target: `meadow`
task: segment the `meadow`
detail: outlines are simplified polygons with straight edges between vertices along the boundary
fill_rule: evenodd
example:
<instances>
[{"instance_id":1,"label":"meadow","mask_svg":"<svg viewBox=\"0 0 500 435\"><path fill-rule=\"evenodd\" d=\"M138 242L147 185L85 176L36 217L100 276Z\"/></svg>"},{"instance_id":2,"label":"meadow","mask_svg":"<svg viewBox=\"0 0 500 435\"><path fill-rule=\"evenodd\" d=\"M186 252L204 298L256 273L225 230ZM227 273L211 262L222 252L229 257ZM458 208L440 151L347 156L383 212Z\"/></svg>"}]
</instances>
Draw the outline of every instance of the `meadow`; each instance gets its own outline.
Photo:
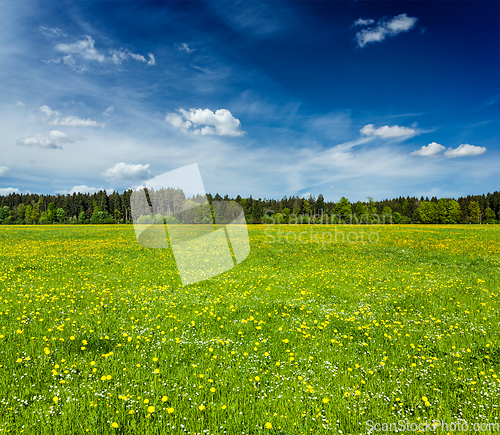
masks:
<instances>
[{"instance_id":1,"label":"meadow","mask_svg":"<svg viewBox=\"0 0 500 435\"><path fill-rule=\"evenodd\" d=\"M0 434L273 434L368 433L367 422L418 422L434 420L500 423L500 226L487 225L285 226L248 226L252 252L240 265L215 278L182 287L170 249L145 249L136 242L132 225L53 226L0 226ZM377 232L377 241L343 239L322 244L324 232L346 233ZM294 236L278 239L278 231L300 232L305 230L320 237L304 237L292 244Z\"/></svg>"}]
</instances>

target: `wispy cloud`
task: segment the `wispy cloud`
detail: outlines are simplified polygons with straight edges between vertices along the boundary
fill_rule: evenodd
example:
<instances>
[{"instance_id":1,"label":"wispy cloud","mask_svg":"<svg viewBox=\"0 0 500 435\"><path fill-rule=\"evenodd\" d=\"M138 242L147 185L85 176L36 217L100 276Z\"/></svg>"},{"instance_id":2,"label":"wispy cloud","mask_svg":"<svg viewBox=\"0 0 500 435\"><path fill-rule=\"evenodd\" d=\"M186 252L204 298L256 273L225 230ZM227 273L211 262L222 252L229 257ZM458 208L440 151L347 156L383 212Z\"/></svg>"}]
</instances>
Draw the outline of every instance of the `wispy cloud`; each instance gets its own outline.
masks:
<instances>
[{"instance_id":1,"label":"wispy cloud","mask_svg":"<svg viewBox=\"0 0 500 435\"><path fill-rule=\"evenodd\" d=\"M44 36L49 37L66 37L67 35L62 32L62 30L56 27L50 27L40 26L39 28L39 32L43 34Z\"/></svg>"},{"instance_id":2,"label":"wispy cloud","mask_svg":"<svg viewBox=\"0 0 500 435\"><path fill-rule=\"evenodd\" d=\"M401 14L389 19L383 19L377 22L375 27L363 29L358 32L355 37L359 47L362 48L370 43L381 42L388 36L394 36L400 33L409 31L414 27L418 19L414 17L411 17L406 14ZM374 20L363 20L359 19L353 23L356 25L363 25L372 24Z\"/></svg>"},{"instance_id":3,"label":"wispy cloud","mask_svg":"<svg viewBox=\"0 0 500 435\"><path fill-rule=\"evenodd\" d=\"M60 43L55 46L55 50L67 55L61 58L47 61L45 63L58 63L62 62L77 71L82 72L88 70L85 66L78 65L73 55L79 56L82 60L93 61L102 64L108 61L118 65L129 59L133 59L151 65L155 65L156 61L155 57L152 53L148 53L148 59L144 56L123 48L117 49L108 49L109 56L107 56L95 48L95 41L90 35L84 35L81 39L73 43Z\"/></svg>"},{"instance_id":4,"label":"wispy cloud","mask_svg":"<svg viewBox=\"0 0 500 435\"><path fill-rule=\"evenodd\" d=\"M106 170L101 173L101 176L109 180L115 181L122 180L130 180L145 179L151 176L151 172L149 169L149 164L144 165L136 164L128 164L121 162Z\"/></svg>"},{"instance_id":5,"label":"wispy cloud","mask_svg":"<svg viewBox=\"0 0 500 435\"><path fill-rule=\"evenodd\" d=\"M109 116L113 113L114 109L114 107L112 106L108 107L103 113L103 115L108 116Z\"/></svg>"},{"instance_id":6,"label":"wispy cloud","mask_svg":"<svg viewBox=\"0 0 500 435\"><path fill-rule=\"evenodd\" d=\"M43 104L39 109L43 115L44 121L50 125L59 126L84 127L103 127L107 124L102 123L89 119L83 119L76 116L68 116L60 119L60 112L52 110L49 106Z\"/></svg>"},{"instance_id":7,"label":"wispy cloud","mask_svg":"<svg viewBox=\"0 0 500 435\"><path fill-rule=\"evenodd\" d=\"M166 121L176 128L180 129L184 134L205 135L234 136L241 136L245 134L241 129L241 122L237 119L227 109L220 109L214 112L208 109L193 109L186 110L181 108L175 113L169 113L166 117Z\"/></svg>"},{"instance_id":8,"label":"wispy cloud","mask_svg":"<svg viewBox=\"0 0 500 435\"><path fill-rule=\"evenodd\" d=\"M176 44L177 48L181 51L185 51L187 53L191 53L195 51L196 51L196 49L190 48L188 44L184 42L181 44Z\"/></svg>"},{"instance_id":9,"label":"wispy cloud","mask_svg":"<svg viewBox=\"0 0 500 435\"><path fill-rule=\"evenodd\" d=\"M360 18L354 22L353 25L354 26L365 26L370 25L374 23L374 20L372 19L364 19Z\"/></svg>"},{"instance_id":10,"label":"wispy cloud","mask_svg":"<svg viewBox=\"0 0 500 435\"><path fill-rule=\"evenodd\" d=\"M410 138L419 134L419 132L412 128L397 126L399 125L390 126L386 125L378 128L375 128L373 124L366 124L360 131L361 134L367 136L377 136L383 139L405 139Z\"/></svg>"},{"instance_id":11,"label":"wispy cloud","mask_svg":"<svg viewBox=\"0 0 500 435\"><path fill-rule=\"evenodd\" d=\"M5 166L0 166L0 177L2 177L8 175L10 172L10 168L9 168Z\"/></svg>"},{"instance_id":12,"label":"wispy cloud","mask_svg":"<svg viewBox=\"0 0 500 435\"><path fill-rule=\"evenodd\" d=\"M53 130L46 136L41 134L37 134L17 140L17 145L22 146L33 148L52 149L62 149L62 144L67 143L75 143L76 141L85 140L85 138L81 137L71 136L67 134L57 130Z\"/></svg>"}]
</instances>

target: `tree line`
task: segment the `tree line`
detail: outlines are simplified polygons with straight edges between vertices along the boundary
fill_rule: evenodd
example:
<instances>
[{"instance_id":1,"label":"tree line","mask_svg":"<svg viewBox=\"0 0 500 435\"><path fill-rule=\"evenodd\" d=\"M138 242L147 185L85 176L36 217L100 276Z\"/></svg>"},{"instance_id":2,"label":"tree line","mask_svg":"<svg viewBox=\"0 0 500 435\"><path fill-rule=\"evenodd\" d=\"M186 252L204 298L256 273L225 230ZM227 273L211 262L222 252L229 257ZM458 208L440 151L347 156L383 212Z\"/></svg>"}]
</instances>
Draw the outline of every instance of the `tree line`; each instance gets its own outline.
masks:
<instances>
[{"instance_id":1,"label":"tree line","mask_svg":"<svg viewBox=\"0 0 500 435\"><path fill-rule=\"evenodd\" d=\"M207 194L208 201L234 201L241 205L248 223L361 223L365 224L376 223L431 224L500 223L500 191L483 195L471 195L455 199L451 198L405 197L375 201L371 198L353 203L343 196L338 202L325 201L323 194L306 198L294 196L279 199L243 198L239 195L235 198L224 196ZM76 193L64 195L45 195L12 193L7 196L0 196L0 224L105 224L132 223L131 197L132 189L122 193L114 192L108 195L106 191L100 191L96 193ZM184 201L192 201L201 205L205 198L192 198L186 199L183 192L175 189L166 189L164 206L174 215ZM200 210L201 219L207 214Z\"/></svg>"}]
</instances>

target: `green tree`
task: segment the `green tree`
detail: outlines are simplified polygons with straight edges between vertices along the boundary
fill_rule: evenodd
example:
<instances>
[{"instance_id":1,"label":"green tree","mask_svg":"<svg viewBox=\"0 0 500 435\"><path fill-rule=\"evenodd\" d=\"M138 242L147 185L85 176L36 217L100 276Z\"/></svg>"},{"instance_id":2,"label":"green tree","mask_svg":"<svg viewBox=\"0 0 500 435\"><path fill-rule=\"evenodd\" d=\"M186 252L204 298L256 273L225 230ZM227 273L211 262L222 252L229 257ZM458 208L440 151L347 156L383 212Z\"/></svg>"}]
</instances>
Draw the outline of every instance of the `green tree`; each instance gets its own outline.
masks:
<instances>
[{"instance_id":1,"label":"green tree","mask_svg":"<svg viewBox=\"0 0 500 435\"><path fill-rule=\"evenodd\" d=\"M485 215L485 222L489 224L495 223L495 214L493 210L489 207L488 206L485 210L484 217Z\"/></svg>"},{"instance_id":2,"label":"green tree","mask_svg":"<svg viewBox=\"0 0 500 435\"><path fill-rule=\"evenodd\" d=\"M27 205L25 211L25 222L26 224L30 224L32 223L32 219L31 219L33 208L31 205Z\"/></svg>"},{"instance_id":3,"label":"green tree","mask_svg":"<svg viewBox=\"0 0 500 435\"><path fill-rule=\"evenodd\" d=\"M366 206L364 206L359 200L356 204L356 214L359 220L366 212Z\"/></svg>"},{"instance_id":4,"label":"green tree","mask_svg":"<svg viewBox=\"0 0 500 435\"><path fill-rule=\"evenodd\" d=\"M393 214L392 209L388 206L384 206L382 213L382 222L385 223L392 223L393 221Z\"/></svg>"},{"instance_id":5,"label":"green tree","mask_svg":"<svg viewBox=\"0 0 500 435\"><path fill-rule=\"evenodd\" d=\"M469 216L469 222L474 223L480 223L480 213L481 215L479 204L477 201L471 201L468 208Z\"/></svg>"},{"instance_id":6,"label":"green tree","mask_svg":"<svg viewBox=\"0 0 500 435\"><path fill-rule=\"evenodd\" d=\"M310 205L309 201L304 198L303 197L302 202L300 208L300 213L305 215L309 215L310 213Z\"/></svg>"},{"instance_id":7,"label":"green tree","mask_svg":"<svg viewBox=\"0 0 500 435\"><path fill-rule=\"evenodd\" d=\"M446 223L452 224L456 224L460 223L462 212L460 206L460 204L456 201L452 199L447 201L446 206Z\"/></svg>"},{"instance_id":8,"label":"green tree","mask_svg":"<svg viewBox=\"0 0 500 435\"><path fill-rule=\"evenodd\" d=\"M336 204L335 209L335 213L341 217L345 217L351 215L351 206L347 198L343 197L341 197L340 201Z\"/></svg>"},{"instance_id":9,"label":"green tree","mask_svg":"<svg viewBox=\"0 0 500 435\"><path fill-rule=\"evenodd\" d=\"M5 223L5 224L8 223L7 221L10 215L10 208L7 206L3 206L5 207L0 207L0 224Z\"/></svg>"},{"instance_id":10,"label":"green tree","mask_svg":"<svg viewBox=\"0 0 500 435\"><path fill-rule=\"evenodd\" d=\"M46 216L48 223L52 224L56 217L56 208L54 203L52 202L50 202L47 209Z\"/></svg>"},{"instance_id":11,"label":"green tree","mask_svg":"<svg viewBox=\"0 0 500 435\"><path fill-rule=\"evenodd\" d=\"M66 218L66 211L62 208L57 208L55 212L55 215L59 223L64 223L64 222Z\"/></svg>"},{"instance_id":12,"label":"green tree","mask_svg":"<svg viewBox=\"0 0 500 435\"><path fill-rule=\"evenodd\" d=\"M31 215L30 218L32 223L38 223L38 222L40 218L40 208L39 210L40 204L40 200L32 209Z\"/></svg>"},{"instance_id":13,"label":"green tree","mask_svg":"<svg viewBox=\"0 0 500 435\"><path fill-rule=\"evenodd\" d=\"M83 211L82 210L79 214L78 219L78 223L80 224L84 224L85 220L85 212Z\"/></svg>"},{"instance_id":14,"label":"green tree","mask_svg":"<svg viewBox=\"0 0 500 435\"><path fill-rule=\"evenodd\" d=\"M438 217L437 204L431 201L424 201L420 203L419 212L419 216L420 222L425 224L438 223Z\"/></svg>"}]
</instances>

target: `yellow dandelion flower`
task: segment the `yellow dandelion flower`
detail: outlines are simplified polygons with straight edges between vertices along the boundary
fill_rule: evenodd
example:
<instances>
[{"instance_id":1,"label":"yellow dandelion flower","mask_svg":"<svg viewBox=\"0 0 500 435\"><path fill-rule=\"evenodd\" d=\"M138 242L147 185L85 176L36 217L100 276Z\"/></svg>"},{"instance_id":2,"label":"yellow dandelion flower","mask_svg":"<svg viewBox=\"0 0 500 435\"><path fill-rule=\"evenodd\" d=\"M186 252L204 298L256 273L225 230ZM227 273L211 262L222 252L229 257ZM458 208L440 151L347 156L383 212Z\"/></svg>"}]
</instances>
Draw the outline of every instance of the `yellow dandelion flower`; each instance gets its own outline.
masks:
<instances>
[{"instance_id":1,"label":"yellow dandelion flower","mask_svg":"<svg viewBox=\"0 0 500 435\"><path fill-rule=\"evenodd\" d=\"M162 402L166 402L168 399L168 397L167 396L163 396L161 399Z\"/></svg>"},{"instance_id":2,"label":"yellow dandelion flower","mask_svg":"<svg viewBox=\"0 0 500 435\"><path fill-rule=\"evenodd\" d=\"M265 428L268 429L272 429L272 424L269 422L268 421L265 425Z\"/></svg>"},{"instance_id":3,"label":"yellow dandelion flower","mask_svg":"<svg viewBox=\"0 0 500 435\"><path fill-rule=\"evenodd\" d=\"M322 402L326 404L327 402L328 404L329 400L328 398L324 398L323 397Z\"/></svg>"},{"instance_id":4,"label":"yellow dandelion flower","mask_svg":"<svg viewBox=\"0 0 500 435\"><path fill-rule=\"evenodd\" d=\"M147 410L149 414L150 412L150 414L153 413L155 411L155 407L153 406L149 406Z\"/></svg>"},{"instance_id":5,"label":"yellow dandelion flower","mask_svg":"<svg viewBox=\"0 0 500 435\"><path fill-rule=\"evenodd\" d=\"M118 426L119 426L117 422L114 422L110 425L114 428L118 428Z\"/></svg>"},{"instance_id":6,"label":"yellow dandelion flower","mask_svg":"<svg viewBox=\"0 0 500 435\"><path fill-rule=\"evenodd\" d=\"M199 408L200 411L202 411L206 408L205 407L204 405L200 405Z\"/></svg>"}]
</instances>

